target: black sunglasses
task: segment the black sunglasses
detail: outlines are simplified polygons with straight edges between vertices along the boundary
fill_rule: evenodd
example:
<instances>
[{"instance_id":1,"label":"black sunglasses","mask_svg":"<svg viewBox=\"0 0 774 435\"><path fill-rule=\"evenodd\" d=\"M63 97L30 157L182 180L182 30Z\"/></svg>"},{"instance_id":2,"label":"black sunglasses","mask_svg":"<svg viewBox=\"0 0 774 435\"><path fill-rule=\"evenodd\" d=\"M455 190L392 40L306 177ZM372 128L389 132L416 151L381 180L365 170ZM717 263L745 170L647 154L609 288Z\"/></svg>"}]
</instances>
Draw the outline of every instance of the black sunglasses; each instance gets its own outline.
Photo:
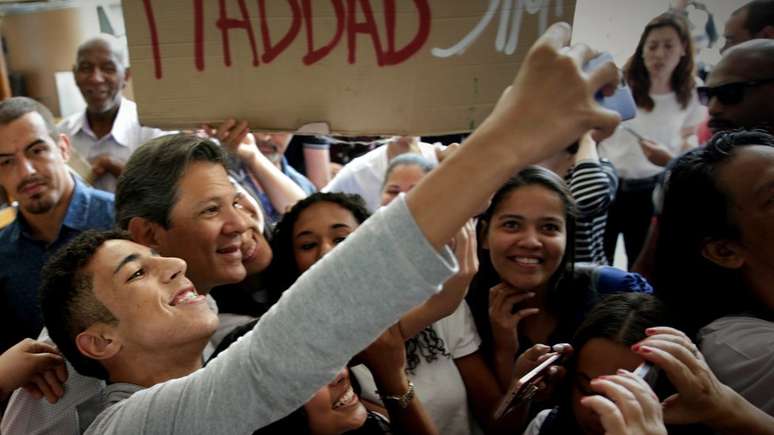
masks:
<instances>
[{"instance_id":1,"label":"black sunglasses","mask_svg":"<svg viewBox=\"0 0 774 435\"><path fill-rule=\"evenodd\" d=\"M774 78L768 78L770 79L756 80L730 83L714 87L703 86L697 87L697 92L699 100L703 105L708 105L712 97L716 97L721 104L726 105L732 105L740 103L743 100L745 89L749 87L754 87L769 83L774 82Z\"/></svg>"}]
</instances>

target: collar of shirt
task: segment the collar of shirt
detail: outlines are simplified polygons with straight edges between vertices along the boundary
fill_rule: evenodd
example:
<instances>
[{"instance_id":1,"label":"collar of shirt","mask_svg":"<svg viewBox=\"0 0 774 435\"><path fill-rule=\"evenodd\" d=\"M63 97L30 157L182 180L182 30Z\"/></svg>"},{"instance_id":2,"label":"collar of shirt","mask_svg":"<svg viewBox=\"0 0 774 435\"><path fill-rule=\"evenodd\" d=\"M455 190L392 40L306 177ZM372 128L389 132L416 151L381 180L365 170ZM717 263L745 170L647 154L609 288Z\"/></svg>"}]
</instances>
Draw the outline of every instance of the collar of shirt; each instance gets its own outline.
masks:
<instances>
[{"instance_id":1,"label":"collar of shirt","mask_svg":"<svg viewBox=\"0 0 774 435\"><path fill-rule=\"evenodd\" d=\"M132 142L131 133L134 128L139 126L136 121L138 116L136 103L122 96L118 112L114 121L111 131L106 137L112 137L115 142L122 146L128 146ZM66 133L71 137L82 131L82 132L95 140L101 140L105 138L97 139L88 122L87 113L85 109L73 122Z\"/></svg>"},{"instance_id":2,"label":"collar of shirt","mask_svg":"<svg viewBox=\"0 0 774 435\"><path fill-rule=\"evenodd\" d=\"M79 180L78 177L73 177L74 183L74 190L64 219L62 225L78 231L84 231L89 229L88 225L89 207L91 194L90 189ZM19 211L16 221L9 226L9 241L14 242L18 241L19 237L23 235L27 238L31 239L28 234L26 222L24 220L23 214Z\"/></svg>"}]
</instances>

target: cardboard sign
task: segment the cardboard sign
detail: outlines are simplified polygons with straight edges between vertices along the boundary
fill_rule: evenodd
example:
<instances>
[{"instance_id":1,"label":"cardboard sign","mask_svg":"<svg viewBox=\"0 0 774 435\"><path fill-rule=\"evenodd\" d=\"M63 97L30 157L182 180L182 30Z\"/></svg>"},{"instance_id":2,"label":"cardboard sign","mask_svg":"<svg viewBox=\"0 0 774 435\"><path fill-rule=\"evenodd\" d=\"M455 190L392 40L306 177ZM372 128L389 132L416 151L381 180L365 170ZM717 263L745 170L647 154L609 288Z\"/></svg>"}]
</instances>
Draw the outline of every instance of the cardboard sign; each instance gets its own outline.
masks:
<instances>
[{"instance_id":1,"label":"cardboard sign","mask_svg":"<svg viewBox=\"0 0 774 435\"><path fill-rule=\"evenodd\" d=\"M247 119L254 130L292 131L309 122L327 122L334 133L347 135L408 134L441 134L473 130L488 115L505 87L512 82L520 63L533 41L554 21L572 22L576 0L123 0L135 92L142 124L167 129L189 128L230 118Z\"/></svg>"}]
</instances>

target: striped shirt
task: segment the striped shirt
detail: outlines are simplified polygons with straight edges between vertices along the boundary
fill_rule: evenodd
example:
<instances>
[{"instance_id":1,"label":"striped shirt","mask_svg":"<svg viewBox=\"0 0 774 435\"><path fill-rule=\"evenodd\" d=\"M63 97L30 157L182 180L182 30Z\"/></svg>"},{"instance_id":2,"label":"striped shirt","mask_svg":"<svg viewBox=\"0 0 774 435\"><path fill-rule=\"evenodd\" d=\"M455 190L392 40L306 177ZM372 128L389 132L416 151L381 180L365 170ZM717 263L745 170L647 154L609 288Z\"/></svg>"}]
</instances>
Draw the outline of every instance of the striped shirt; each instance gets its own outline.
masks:
<instances>
[{"instance_id":1,"label":"striped shirt","mask_svg":"<svg viewBox=\"0 0 774 435\"><path fill-rule=\"evenodd\" d=\"M604 237L608 208L615 196L618 186L618 176L611 162L605 159L598 161L584 160L577 163L570 171L565 179L578 206L579 216L576 221L575 252L575 261L599 264L609 264L604 251Z\"/></svg>"}]
</instances>

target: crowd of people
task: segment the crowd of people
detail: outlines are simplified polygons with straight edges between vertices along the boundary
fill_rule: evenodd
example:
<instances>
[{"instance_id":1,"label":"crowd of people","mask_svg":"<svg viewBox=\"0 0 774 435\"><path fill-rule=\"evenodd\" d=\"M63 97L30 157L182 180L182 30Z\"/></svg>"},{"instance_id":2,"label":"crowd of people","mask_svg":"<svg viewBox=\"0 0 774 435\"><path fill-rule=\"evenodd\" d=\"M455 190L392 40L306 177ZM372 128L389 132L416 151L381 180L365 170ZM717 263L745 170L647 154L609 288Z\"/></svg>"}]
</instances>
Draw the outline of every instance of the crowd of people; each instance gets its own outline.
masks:
<instances>
[{"instance_id":1,"label":"crowd of people","mask_svg":"<svg viewBox=\"0 0 774 435\"><path fill-rule=\"evenodd\" d=\"M723 56L703 81L697 77L692 34L683 14L672 10L649 21L622 72L611 61L590 73L582 67L599 52L582 44L569 45L570 26L555 23L534 43L515 78L485 121L460 144L428 144L418 137L394 137L331 174L326 138L251 132L246 122L231 120L192 131L170 132L140 126L136 104L121 94L130 75L124 48L107 34L89 39L77 49L74 74L87 109L56 124L50 110L30 98L16 97L0 102L0 198L16 209L16 218L0 230L0 392L3 434L212 433L301 434L606 434L613 435L702 434L774 434L774 18L773 0L754 0L734 12L725 26ZM596 94L612 94L623 80L631 90L638 114L628 121L597 103ZM620 233L629 259L628 271L611 266ZM295 146L304 157L299 165L284 155Z\"/></svg>"}]
</instances>

